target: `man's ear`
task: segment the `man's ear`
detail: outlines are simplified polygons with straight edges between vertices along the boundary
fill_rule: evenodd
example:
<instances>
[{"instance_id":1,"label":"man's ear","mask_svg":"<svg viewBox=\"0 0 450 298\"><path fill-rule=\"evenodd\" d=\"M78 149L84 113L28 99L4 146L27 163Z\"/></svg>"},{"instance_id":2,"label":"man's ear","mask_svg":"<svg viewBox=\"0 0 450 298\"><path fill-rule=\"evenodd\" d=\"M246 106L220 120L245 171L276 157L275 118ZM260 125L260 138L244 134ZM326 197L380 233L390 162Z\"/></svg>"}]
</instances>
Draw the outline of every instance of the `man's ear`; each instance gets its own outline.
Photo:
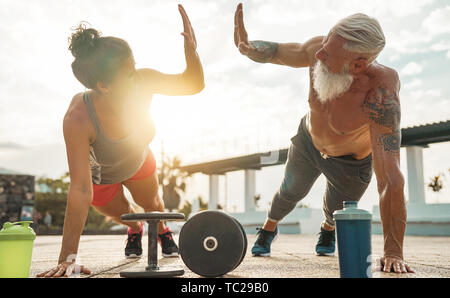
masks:
<instances>
[{"instance_id":1,"label":"man's ear","mask_svg":"<svg viewBox=\"0 0 450 298\"><path fill-rule=\"evenodd\" d=\"M105 94L109 93L109 88L106 84L99 82L97 82L96 86L98 91L99 91L103 94Z\"/></svg>"},{"instance_id":2,"label":"man's ear","mask_svg":"<svg viewBox=\"0 0 450 298\"><path fill-rule=\"evenodd\" d=\"M363 58L357 58L350 63L350 67L349 70L351 74L358 74L365 70L367 67L367 59Z\"/></svg>"}]
</instances>

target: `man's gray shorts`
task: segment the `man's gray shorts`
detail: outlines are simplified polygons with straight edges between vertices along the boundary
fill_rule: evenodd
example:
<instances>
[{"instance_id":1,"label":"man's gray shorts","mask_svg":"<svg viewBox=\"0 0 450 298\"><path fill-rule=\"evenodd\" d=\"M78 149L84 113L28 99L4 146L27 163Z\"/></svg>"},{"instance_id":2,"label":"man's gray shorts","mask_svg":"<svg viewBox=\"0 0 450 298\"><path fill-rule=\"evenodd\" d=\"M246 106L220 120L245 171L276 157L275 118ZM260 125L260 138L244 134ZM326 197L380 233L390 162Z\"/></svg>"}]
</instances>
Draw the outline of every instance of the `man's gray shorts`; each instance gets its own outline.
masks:
<instances>
[{"instance_id":1,"label":"man's gray shorts","mask_svg":"<svg viewBox=\"0 0 450 298\"><path fill-rule=\"evenodd\" d=\"M307 195L316 180L323 173L327 180L325 193L323 199L323 211L326 223L331 226L335 225L333 217L333 211L343 209L343 201L359 201L367 188L372 176L372 154L361 160L358 160L349 155L337 157L331 157L323 158L320 152L314 147L311 137L306 126L306 115L302 119L298 129L297 135L291 138L292 143L288 151L288 155L282 184L274 196L268 215L269 220L279 221L295 208L296 204Z\"/></svg>"}]
</instances>

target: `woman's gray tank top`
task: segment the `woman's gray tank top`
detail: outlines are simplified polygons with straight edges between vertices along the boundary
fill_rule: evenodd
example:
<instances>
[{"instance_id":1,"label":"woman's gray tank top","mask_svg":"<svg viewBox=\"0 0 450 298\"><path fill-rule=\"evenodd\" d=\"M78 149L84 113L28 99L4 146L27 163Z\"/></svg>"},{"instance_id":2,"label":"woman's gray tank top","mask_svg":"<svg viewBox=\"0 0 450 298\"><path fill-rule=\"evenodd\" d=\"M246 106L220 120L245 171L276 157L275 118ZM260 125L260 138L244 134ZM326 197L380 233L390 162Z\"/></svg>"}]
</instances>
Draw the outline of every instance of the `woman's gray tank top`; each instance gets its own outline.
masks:
<instances>
[{"instance_id":1,"label":"woman's gray tank top","mask_svg":"<svg viewBox=\"0 0 450 298\"><path fill-rule=\"evenodd\" d=\"M112 184L124 181L133 176L143 164L149 151L148 145L141 141L138 135L134 132L127 136L118 140L111 139L105 135L98 118L92 100L89 95L85 91L83 98L85 104L90 118L95 130L96 135L94 143L90 144L90 164L92 176L92 182L99 185L108 184Z\"/></svg>"}]
</instances>

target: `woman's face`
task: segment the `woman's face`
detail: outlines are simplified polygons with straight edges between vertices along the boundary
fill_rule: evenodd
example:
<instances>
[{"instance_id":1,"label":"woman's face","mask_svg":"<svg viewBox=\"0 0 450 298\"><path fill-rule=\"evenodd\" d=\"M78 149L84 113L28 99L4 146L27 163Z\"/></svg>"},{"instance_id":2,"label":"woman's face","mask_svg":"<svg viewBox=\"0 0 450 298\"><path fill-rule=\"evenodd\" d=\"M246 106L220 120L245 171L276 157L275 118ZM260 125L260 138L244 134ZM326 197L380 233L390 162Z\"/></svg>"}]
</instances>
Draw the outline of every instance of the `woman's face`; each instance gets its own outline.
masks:
<instances>
[{"instance_id":1,"label":"woman's face","mask_svg":"<svg viewBox=\"0 0 450 298\"><path fill-rule=\"evenodd\" d=\"M108 86L109 94L113 98L121 100L125 100L135 98L138 94L138 84L137 75L135 67L135 62L133 56L130 56L119 69L117 73L114 78Z\"/></svg>"}]
</instances>

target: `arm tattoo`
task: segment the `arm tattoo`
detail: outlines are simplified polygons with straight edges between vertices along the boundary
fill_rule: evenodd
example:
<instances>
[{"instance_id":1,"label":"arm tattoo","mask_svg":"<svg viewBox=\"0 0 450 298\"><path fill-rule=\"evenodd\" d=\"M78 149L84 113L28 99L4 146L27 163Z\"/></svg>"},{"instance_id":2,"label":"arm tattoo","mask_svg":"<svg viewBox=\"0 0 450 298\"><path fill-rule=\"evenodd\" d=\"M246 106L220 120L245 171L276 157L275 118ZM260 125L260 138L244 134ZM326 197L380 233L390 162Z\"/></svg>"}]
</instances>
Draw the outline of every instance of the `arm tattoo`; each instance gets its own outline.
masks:
<instances>
[{"instance_id":1,"label":"arm tattoo","mask_svg":"<svg viewBox=\"0 0 450 298\"><path fill-rule=\"evenodd\" d=\"M401 144L401 132L398 128L396 130L389 134L383 134L379 137L379 141L382 146L383 146L384 150L385 151L392 152L394 153L399 152Z\"/></svg>"},{"instance_id":2,"label":"arm tattoo","mask_svg":"<svg viewBox=\"0 0 450 298\"><path fill-rule=\"evenodd\" d=\"M379 87L378 89L369 91L369 92L362 105L362 109L368 116L368 118L377 124L386 128L390 129L391 132L380 135L379 140L380 145L383 145L384 151L393 152L398 152L401 145L401 138L400 121L401 113L399 101L395 93L389 91L383 87Z\"/></svg>"},{"instance_id":3,"label":"arm tattoo","mask_svg":"<svg viewBox=\"0 0 450 298\"><path fill-rule=\"evenodd\" d=\"M254 61L261 63L266 63L268 62L276 55L278 47L278 43L258 40L254 40L256 41L249 41L249 43L257 50L254 52L250 52L247 56Z\"/></svg>"}]
</instances>

